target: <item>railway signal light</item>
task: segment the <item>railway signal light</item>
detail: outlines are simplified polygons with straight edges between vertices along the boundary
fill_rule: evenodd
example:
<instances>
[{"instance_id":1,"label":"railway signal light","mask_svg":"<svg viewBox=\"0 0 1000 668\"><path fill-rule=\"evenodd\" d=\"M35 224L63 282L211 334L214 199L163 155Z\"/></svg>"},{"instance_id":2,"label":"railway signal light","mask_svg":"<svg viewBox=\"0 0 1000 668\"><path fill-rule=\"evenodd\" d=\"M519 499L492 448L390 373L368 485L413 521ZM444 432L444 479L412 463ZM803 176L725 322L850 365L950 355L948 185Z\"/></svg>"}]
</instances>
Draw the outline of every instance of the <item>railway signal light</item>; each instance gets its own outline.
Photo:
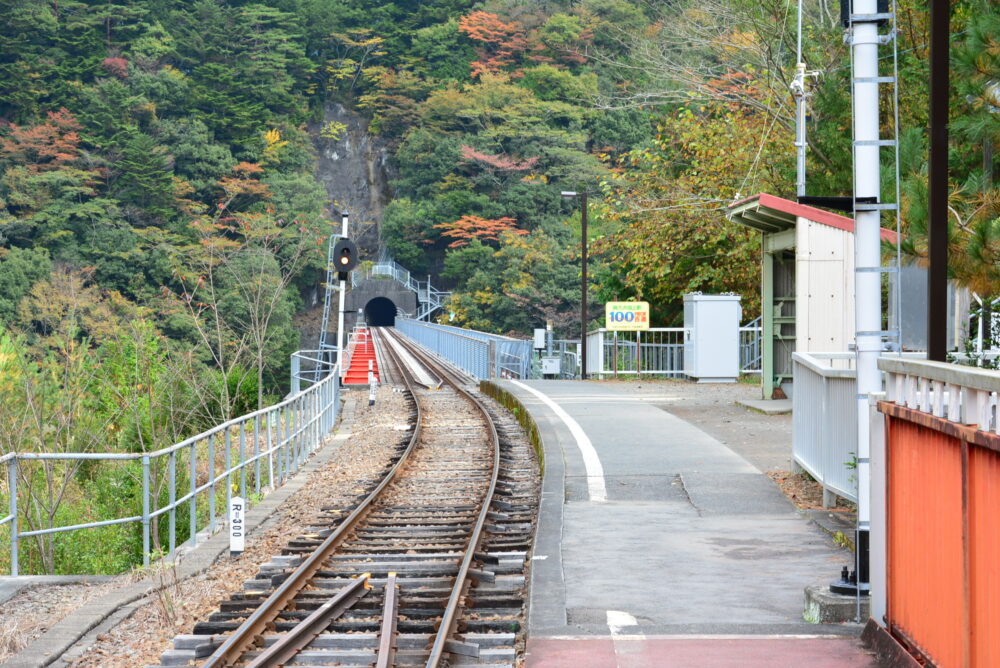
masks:
<instances>
[{"instance_id":1,"label":"railway signal light","mask_svg":"<svg viewBox=\"0 0 1000 668\"><path fill-rule=\"evenodd\" d=\"M358 262L358 253L356 245L350 239L342 238L337 243L334 250L334 259L335 269L338 273L338 279L342 281L347 281L348 272L355 268Z\"/></svg>"}]
</instances>

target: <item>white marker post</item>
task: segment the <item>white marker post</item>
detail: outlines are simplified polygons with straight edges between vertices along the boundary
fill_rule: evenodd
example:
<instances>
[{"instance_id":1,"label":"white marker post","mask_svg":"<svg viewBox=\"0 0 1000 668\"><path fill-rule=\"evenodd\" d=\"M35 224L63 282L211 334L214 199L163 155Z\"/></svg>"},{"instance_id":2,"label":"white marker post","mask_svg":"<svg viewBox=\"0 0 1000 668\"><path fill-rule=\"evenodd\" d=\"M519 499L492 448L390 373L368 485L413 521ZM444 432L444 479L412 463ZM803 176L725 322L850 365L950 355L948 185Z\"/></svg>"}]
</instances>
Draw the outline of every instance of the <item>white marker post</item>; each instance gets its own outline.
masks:
<instances>
[{"instance_id":1,"label":"white marker post","mask_svg":"<svg viewBox=\"0 0 1000 668\"><path fill-rule=\"evenodd\" d=\"M241 554L245 548L245 506L243 498L239 497L233 497L230 504L229 515L230 541L230 556L236 556Z\"/></svg>"}]
</instances>

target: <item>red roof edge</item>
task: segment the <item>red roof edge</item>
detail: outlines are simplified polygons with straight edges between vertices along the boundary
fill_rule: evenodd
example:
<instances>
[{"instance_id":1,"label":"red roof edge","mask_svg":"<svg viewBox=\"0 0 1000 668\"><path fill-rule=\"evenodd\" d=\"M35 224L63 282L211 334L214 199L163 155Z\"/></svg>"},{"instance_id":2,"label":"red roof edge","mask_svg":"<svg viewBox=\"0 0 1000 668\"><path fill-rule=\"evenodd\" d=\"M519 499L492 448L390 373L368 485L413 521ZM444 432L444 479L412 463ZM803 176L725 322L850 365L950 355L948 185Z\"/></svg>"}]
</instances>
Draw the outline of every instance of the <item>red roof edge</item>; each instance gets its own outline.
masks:
<instances>
[{"instance_id":1,"label":"red roof edge","mask_svg":"<svg viewBox=\"0 0 1000 668\"><path fill-rule=\"evenodd\" d=\"M801 204L779 197L765 193L761 193L730 204L729 209L758 199L760 205L799 217L805 218L818 223L853 233L854 229L854 221L846 216L826 211L812 206ZM881 233L881 239L895 244L897 239L896 231L882 228Z\"/></svg>"}]
</instances>

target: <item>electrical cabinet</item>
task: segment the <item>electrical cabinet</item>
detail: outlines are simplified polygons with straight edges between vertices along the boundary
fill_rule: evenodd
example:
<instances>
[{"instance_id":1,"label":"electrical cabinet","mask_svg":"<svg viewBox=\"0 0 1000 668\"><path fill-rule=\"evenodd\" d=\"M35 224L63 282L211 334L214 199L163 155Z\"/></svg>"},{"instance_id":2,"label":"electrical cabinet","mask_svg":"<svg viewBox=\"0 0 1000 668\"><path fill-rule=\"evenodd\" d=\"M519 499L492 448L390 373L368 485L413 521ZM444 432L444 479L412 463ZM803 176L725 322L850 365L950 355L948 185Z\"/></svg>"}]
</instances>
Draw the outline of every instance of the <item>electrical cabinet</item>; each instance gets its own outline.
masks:
<instances>
[{"instance_id":1,"label":"electrical cabinet","mask_svg":"<svg viewBox=\"0 0 1000 668\"><path fill-rule=\"evenodd\" d=\"M735 382L739 376L739 332L742 313L739 295L707 295L692 293L684 296L684 371L686 376L699 382Z\"/></svg>"}]
</instances>

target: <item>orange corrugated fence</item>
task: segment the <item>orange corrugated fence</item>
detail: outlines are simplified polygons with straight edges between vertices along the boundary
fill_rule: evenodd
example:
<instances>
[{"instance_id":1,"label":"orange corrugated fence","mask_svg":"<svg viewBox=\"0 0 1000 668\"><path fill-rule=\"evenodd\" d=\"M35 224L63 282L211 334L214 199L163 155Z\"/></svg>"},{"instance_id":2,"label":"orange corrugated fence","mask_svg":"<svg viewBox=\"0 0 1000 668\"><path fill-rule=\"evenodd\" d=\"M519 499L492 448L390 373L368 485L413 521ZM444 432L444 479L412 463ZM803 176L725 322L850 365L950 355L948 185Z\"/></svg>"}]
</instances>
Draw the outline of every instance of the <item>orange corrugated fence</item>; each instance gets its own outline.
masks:
<instances>
[{"instance_id":1,"label":"orange corrugated fence","mask_svg":"<svg viewBox=\"0 0 1000 668\"><path fill-rule=\"evenodd\" d=\"M1000 666L1000 472L1000 436L951 422L904 407L883 403L879 407L886 413L887 477L887 621L891 632L925 661L941 668L972 666L984 668Z\"/></svg>"}]
</instances>

